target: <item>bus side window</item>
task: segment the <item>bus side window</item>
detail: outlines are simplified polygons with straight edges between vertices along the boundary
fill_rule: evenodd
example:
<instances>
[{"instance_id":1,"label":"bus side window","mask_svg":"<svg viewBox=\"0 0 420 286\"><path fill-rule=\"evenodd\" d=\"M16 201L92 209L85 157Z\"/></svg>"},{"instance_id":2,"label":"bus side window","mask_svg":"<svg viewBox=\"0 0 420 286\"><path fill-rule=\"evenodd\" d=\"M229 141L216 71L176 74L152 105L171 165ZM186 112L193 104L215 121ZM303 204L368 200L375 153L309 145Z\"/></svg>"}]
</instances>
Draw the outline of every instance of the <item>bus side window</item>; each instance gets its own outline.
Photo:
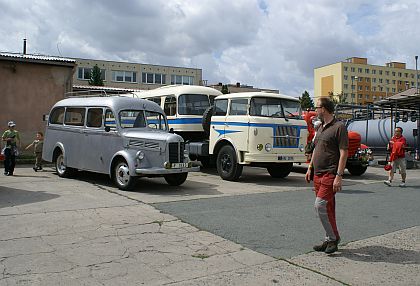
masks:
<instances>
[{"instance_id":1,"label":"bus side window","mask_svg":"<svg viewBox=\"0 0 420 286\"><path fill-rule=\"evenodd\" d=\"M110 109L107 109L105 115L105 127L110 127L111 129L115 129L116 127L116 122L115 117L113 113Z\"/></svg>"},{"instance_id":2,"label":"bus side window","mask_svg":"<svg viewBox=\"0 0 420 286\"><path fill-rule=\"evenodd\" d=\"M167 96L165 99L164 107L164 111L167 116L171 116L176 115L176 97L174 96Z\"/></svg>"},{"instance_id":3,"label":"bus side window","mask_svg":"<svg viewBox=\"0 0 420 286\"><path fill-rule=\"evenodd\" d=\"M89 108L88 110L87 117L87 121L86 126L89 127L93 127L98 128L102 126L103 111L102 108Z\"/></svg>"}]
</instances>

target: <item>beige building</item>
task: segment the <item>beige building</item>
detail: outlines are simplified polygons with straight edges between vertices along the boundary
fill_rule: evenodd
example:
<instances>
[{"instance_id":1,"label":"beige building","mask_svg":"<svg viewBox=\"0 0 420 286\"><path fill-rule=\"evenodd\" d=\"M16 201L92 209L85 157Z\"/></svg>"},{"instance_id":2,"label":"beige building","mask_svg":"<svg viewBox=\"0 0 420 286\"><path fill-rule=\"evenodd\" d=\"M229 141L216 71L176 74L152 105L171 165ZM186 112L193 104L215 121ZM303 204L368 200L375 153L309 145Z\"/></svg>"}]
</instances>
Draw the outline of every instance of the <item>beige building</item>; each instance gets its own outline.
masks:
<instances>
[{"instance_id":1,"label":"beige building","mask_svg":"<svg viewBox=\"0 0 420 286\"><path fill-rule=\"evenodd\" d=\"M416 86L416 70L406 69L406 64L399 62L388 62L385 66L371 65L367 63L367 58L352 57L343 62L340 62L314 69L314 94L315 98L331 95L341 98L343 102L363 105L377 101Z\"/></svg>"},{"instance_id":2,"label":"beige building","mask_svg":"<svg viewBox=\"0 0 420 286\"><path fill-rule=\"evenodd\" d=\"M228 89L230 93L247 92L263 92L274 93L279 94L279 90L269 89L257 88L249 85L245 85L241 84L239 82L235 84L227 84ZM223 84L221 83L217 83L219 84L215 84L207 85L210 87L218 90L221 91L222 89Z\"/></svg>"},{"instance_id":3,"label":"beige building","mask_svg":"<svg viewBox=\"0 0 420 286\"><path fill-rule=\"evenodd\" d=\"M24 146L33 141L37 131L45 132L45 126L44 115L48 114L52 106L58 101L64 98L65 93L72 91L72 82L76 64L73 59L36 55L8 53L0 53L0 79L1 101L2 110L0 113L0 127L2 132L7 129L7 123L11 120L15 121L17 125L16 128L21 134L22 145Z\"/></svg>"},{"instance_id":4,"label":"beige building","mask_svg":"<svg viewBox=\"0 0 420 286\"><path fill-rule=\"evenodd\" d=\"M92 69L96 64L101 70L101 74L104 81L104 86L117 88L146 90L153 89L166 85L174 84L193 85L203 85L202 74L202 69L179 67L167 66L138 63L134 63L110 61L74 58L77 64L77 69L74 75L73 80L74 84L79 86L88 85Z\"/></svg>"}]
</instances>

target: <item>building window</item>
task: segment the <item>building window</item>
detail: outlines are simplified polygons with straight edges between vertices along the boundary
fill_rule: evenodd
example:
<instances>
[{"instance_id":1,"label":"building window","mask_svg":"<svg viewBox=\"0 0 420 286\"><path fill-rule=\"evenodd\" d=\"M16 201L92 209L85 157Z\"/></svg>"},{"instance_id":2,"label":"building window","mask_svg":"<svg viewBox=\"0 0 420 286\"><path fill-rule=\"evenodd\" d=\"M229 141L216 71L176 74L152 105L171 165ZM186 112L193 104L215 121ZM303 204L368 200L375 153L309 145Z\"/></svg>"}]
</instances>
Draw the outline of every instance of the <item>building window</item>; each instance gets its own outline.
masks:
<instances>
[{"instance_id":1,"label":"building window","mask_svg":"<svg viewBox=\"0 0 420 286\"><path fill-rule=\"evenodd\" d=\"M91 79L91 75L93 68L78 67L78 77L76 77L80 80L89 80ZM105 80L106 76L106 71L105 69L101 69L101 78L104 82Z\"/></svg>"},{"instance_id":2,"label":"building window","mask_svg":"<svg viewBox=\"0 0 420 286\"><path fill-rule=\"evenodd\" d=\"M396 92L396 89L394 88L392 88L392 92Z\"/></svg>"},{"instance_id":3,"label":"building window","mask_svg":"<svg viewBox=\"0 0 420 286\"><path fill-rule=\"evenodd\" d=\"M351 98L355 99L353 98L355 98L355 94L353 92L351 95Z\"/></svg>"},{"instance_id":4,"label":"building window","mask_svg":"<svg viewBox=\"0 0 420 286\"><path fill-rule=\"evenodd\" d=\"M194 77L192 76L173 75L171 75L171 76L171 84L191 85L195 84L194 83Z\"/></svg>"},{"instance_id":5,"label":"building window","mask_svg":"<svg viewBox=\"0 0 420 286\"><path fill-rule=\"evenodd\" d=\"M376 78L372 78L372 82L375 83L376 83Z\"/></svg>"},{"instance_id":6,"label":"building window","mask_svg":"<svg viewBox=\"0 0 420 286\"><path fill-rule=\"evenodd\" d=\"M376 70L374 68L372 71L372 74L376 74Z\"/></svg>"},{"instance_id":7,"label":"building window","mask_svg":"<svg viewBox=\"0 0 420 286\"><path fill-rule=\"evenodd\" d=\"M366 78L366 82L370 82L370 78Z\"/></svg>"},{"instance_id":8,"label":"building window","mask_svg":"<svg viewBox=\"0 0 420 286\"><path fill-rule=\"evenodd\" d=\"M395 76L397 74L394 72L392 72L392 76Z\"/></svg>"},{"instance_id":9,"label":"building window","mask_svg":"<svg viewBox=\"0 0 420 286\"><path fill-rule=\"evenodd\" d=\"M383 73L383 71L381 70L379 70L379 75L382 75Z\"/></svg>"},{"instance_id":10,"label":"building window","mask_svg":"<svg viewBox=\"0 0 420 286\"><path fill-rule=\"evenodd\" d=\"M365 87L366 91L369 91L369 86L367 86Z\"/></svg>"},{"instance_id":11,"label":"building window","mask_svg":"<svg viewBox=\"0 0 420 286\"><path fill-rule=\"evenodd\" d=\"M415 86L413 81L412 83L411 81L411 86L414 87Z\"/></svg>"},{"instance_id":12,"label":"building window","mask_svg":"<svg viewBox=\"0 0 420 286\"><path fill-rule=\"evenodd\" d=\"M344 80L348 80L348 76L346 75L344 75Z\"/></svg>"},{"instance_id":13,"label":"building window","mask_svg":"<svg viewBox=\"0 0 420 286\"><path fill-rule=\"evenodd\" d=\"M405 77L408 78L408 73L405 73Z\"/></svg>"},{"instance_id":14,"label":"building window","mask_svg":"<svg viewBox=\"0 0 420 286\"><path fill-rule=\"evenodd\" d=\"M358 98L361 99L363 98L363 95L362 94L358 94Z\"/></svg>"},{"instance_id":15,"label":"building window","mask_svg":"<svg viewBox=\"0 0 420 286\"><path fill-rule=\"evenodd\" d=\"M361 82L363 81L363 77L358 77L358 81Z\"/></svg>"},{"instance_id":16,"label":"building window","mask_svg":"<svg viewBox=\"0 0 420 286\"><path fill-rule=\"evenodd\" d=\"M396 82L396 80L392 80L392 83L395 84Z\"/></svg>"},{"instance_id":17,"label":"building window","mask_svg":"<svg viewBox=\"0 0 420 286\"><path fill-rule=\"evenodd\" d=\"M382 92L383 91L383 87L380 87L380 91Z\"/></svg>"},{"instance_id":18,"label":"building window","mask_svg":"<svg viewBox=\"0 0 420 286\"><path fill-rule=\"evenodd\" d=\"M363 69L362 71L362 68L358 68L358 72L361 73L362 73Z\"/></svg>"},{"instance_id":19,"label":"building window","mask_svg":"<svg viewBox=\"0 0 420 286\"><path fill-rule=\"evenodd\" d=\"M355 72L355 68L353 67L351 67L351 72Z\"/></svg>"},{"instance_id":20,"label":"building window","mask_svg":"<svg viewBox=\"0 0 420 286\"><path fill-rule=\"evenodd\" d=\"M369 100L369 95L367 93L365 96L366 100Z\"/></svg>"},{"instance_id":21,"label":"building window","mask_svg":"<svg viewBox=\"0 0 420 286\"><path fill-rule=\"evenodd\" d=\"M390 83L389 79L386 79L386 84L389 84Z\"/></svg>"},{"instance_id":22,"label":"building window","mask_svg":"<svg viewBox=\"0 0 420 286\"><path fill-rule=\"evenodd\" d=\"M383 81L383 79L379 79L379 83L382 83Z\"/></svg>"},{"instance_id":23,"label":"building window","mask_svg":"<svg viewBox=\"0 0 420 286\"><path fill-rule=\"evenodd\" d=\"M347 71L348 69L349 68L345 66L344 69L344 71Z\"/></svg>"},{"instance_id":24,"label":"building window","mask_svg":"<svg viewBox=\"0 0 420 286\"><path fill-rule=\"evenodd\" d=\"M384 72L387 74L385 75L389 75L389 71Z\"/></svg>"},{"instance_id":25,"label":"building window","mask_svg":"<svg viewBox=\"0 0 420 286\"><path fill-rule=\"evenodd\" d=\"M142 83L151 84L166 84L166 76L165 74L161 74L147 73L143 72L142 75Z\"/></svg>"},{"instance_id":26,"label":"building window","mask_svg":"<svg viewBox=\"0 0 420 286\"><path fill-rule=\"evenodd\" d=\"M112 71L112 80L116 82L126 82L135 83L137 82L136 75L137 77L137 73L136 72L128 71Z\"/></svg>"},{"instance_id":27,"label":"building window","mask_svg":"<svg viewBox=\"0 0 420 286\"><path fill-rule=\"evenodd\" d=\"M398 85L399 83L401 86L402 82L403 81L398 81Z\"/></svg>"},{"instance_id":28,"label":"building window","mask_svg":"<svg viewBox=\"0 0 420 286\"><path fill-rule=\"evenodd\" d=\"M348 84L344 84L344 89L348 89Z\"/></svg>"},{"instance_id":29,"label":"building window","mask_svg":"<svg viewBox=\"0 0 420 286\"><path fill-rule=\"evenodd\" d=\"M361 91L363 90L363 86L358 86L358 90Z\"/></svg>"},{"instance_id":30,"label":"building window","mask_svg":"<svg viewBox=\"0 0 420 286\"><path fill-rule=\"evenodd\" d=\"M372 87L372 90L375 91L376 91L376 87Z\"/></svg>"},{"instance_id":31,"label":"building window","mask_svg":"<svg viewBox=\"0 0 420 286\"><path fill-rule=\"evenodd\" d=\"M402 73L400 71L398 74L398 77L402 77Z\"/></svg>"},{"instance_id":32,"label":"building window","mask_svg":"<svg viewBox=\"0 0 420 286\"><path fill-rule=\"evenodd\" d=\"M414 74L411 74L411 78L414 78Z\"/></svg>"},{"instance_id":33,"label":"building window","mask_svg":"<svg viewBox=\"0 0 420 286\"><path fill-rule=\"evenodd\" d=\"M369 69L365 69L365 73L368 74L369 74Z\"/></svg>"}]
</instances>

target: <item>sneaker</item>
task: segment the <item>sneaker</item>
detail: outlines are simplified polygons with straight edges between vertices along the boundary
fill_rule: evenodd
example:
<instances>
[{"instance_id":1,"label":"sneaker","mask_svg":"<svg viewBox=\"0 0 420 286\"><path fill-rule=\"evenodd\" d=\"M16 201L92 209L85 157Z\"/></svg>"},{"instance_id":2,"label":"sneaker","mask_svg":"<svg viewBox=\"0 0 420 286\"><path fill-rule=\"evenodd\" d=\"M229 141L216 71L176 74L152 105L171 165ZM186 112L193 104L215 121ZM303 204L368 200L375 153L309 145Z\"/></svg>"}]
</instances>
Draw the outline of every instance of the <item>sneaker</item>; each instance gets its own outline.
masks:
<instances>
[{"instance_id":1,"label":"sneaker","mask_svg":"<svg viewBox=\"0 0 420 286\"><path fill-rule=\"evenodd\" d=\"M403 182L399 184L399 187L406 187L406 186L405 182Z\"/></svg>"},{"instance_id":2,"label":"sneaker","mask_svg":"<svg viewBox=\"0 0 420 286\"><path fill-rule=\"evenodd\" d=\"M385 183L384 184L390 187L392 184L392 182L388 180L387 180L383 182Z\"/></svg>"},{"instance_id":3,"label":"sneaker","mask_svg":"<svg viewBox=\"0 0 420 286\"><path fill-rule=\"evenodd\" d=\"M37 167L37 169L40 171L44 169L40 166L41 167Z\"/></svg>"},{"instance_id":4,"label":"sneaker","mask_svg":"<svg viewBox=\"0 0 420 286\"><path fill-rule=\"evenodd\" d=\"M33 167L33 169L36 173L38 170L38 168L37 167Z\"/></svg>"},{"instance_id":5,"label":"sneaker","mask_svg":"<svg viewBox=\"0 0 420 286\"><path fill-rule=\"evenodd\" d=\"M328 242L326 241L325 240L322 244L313 246L313 250L320 252L324 252L326 250Z\"/></svg>"},{"instance_id":6,"label":"sneaker","mask_svg":"<svg viewBox=\"0 0 420 286\"><path fill-rule=\"evenodd\" d=\"M8 174L8 172L4 172L4 175L7 176Z\"/></svg>"},{"instance_id":7,"label":"sneaker","mask_svg":"<svg viewBox=\"0 0 420 286\"><path fill-rule=\"evenodd\" d=\"M339 240L335 241L328 242L326 248L324 252L328 254L331 254L337 251L338 250L338 246Z\"/></svg>"}]
</instances>

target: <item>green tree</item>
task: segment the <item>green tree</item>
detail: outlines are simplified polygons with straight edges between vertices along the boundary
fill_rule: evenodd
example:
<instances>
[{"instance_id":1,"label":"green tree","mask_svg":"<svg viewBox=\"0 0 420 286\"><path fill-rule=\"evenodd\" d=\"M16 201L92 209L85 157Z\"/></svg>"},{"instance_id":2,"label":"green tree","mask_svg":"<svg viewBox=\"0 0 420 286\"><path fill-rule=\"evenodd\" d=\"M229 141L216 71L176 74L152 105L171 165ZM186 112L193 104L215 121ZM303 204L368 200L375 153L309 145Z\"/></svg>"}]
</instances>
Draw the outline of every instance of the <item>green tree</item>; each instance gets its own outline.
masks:
<instances>
[{"instance_id":1,"label":"green tree","mask_svg":"<svg viewBox=\"0 0 420 286\"><path fill-rule=\"evenodd\" d=\"M222 85L221 93L222 92L224 94L229 94L230 92L227 85Z\"/></svg>"},{"instance_id":2,"label":"green tree","mask_svg":"<svg viewBox=\"0 0 420 286\"><path fill-rule=\"evenodd\" d=\"M89 85L98 86L102 86L104 85L103 81L101 77L101 72L100 68L96 65L95 65L92 70L90 79L89 80Z\"/></svg>"},{"instance_id":3,"label":"green tree","mask_svg":"<svg viewBox=\"0 0 420 286\"><path fill-rule=\"evenodd\" d=\"M304 93L302 93L302 97L299 97L300 102L301 104L301 108L304 110L310 109L314 109L314 105L313 101L310 96L308 92L307 93L306 89Z\"/></svg>"},{"instance_id":4,"label":"green tree","mask_svg":"<svg viewBox=\"0 0 420 286\"><path fill-rule=\"evenodd\" d=\"M336 104L347 103L347 96L344 96L343 93L335 94L333 92L329 92L328 94L332 101Z\"/></svg>"}]
</instances>

